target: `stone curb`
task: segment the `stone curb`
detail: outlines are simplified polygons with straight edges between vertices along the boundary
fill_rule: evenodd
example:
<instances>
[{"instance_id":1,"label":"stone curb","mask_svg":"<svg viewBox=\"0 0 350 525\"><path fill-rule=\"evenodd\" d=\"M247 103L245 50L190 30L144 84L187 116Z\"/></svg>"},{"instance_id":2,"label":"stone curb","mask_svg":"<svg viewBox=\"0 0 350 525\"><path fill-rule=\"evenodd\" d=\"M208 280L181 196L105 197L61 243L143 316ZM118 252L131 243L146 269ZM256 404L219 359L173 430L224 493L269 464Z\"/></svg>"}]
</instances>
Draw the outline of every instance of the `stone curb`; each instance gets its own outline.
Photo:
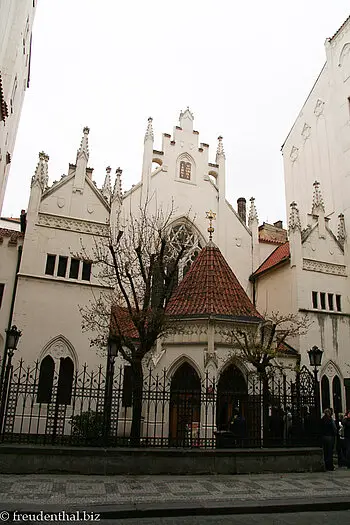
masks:
<instances>
[{"instance_id":1,"label":"stone curb","mask_svg":"<svg viewBox=\"0 0 350 525\"><path fill-rule=\"evenodd\" d=\"M2 507L11 514L15 510L19 513L37 513L41 511L45 513L57 513L63 510L67 513L73 513L79 510L100 515L100 519L115 519L138 518L195 516L208 515L261 514L290 513L350 510L350 494L346 496L321 497L317 498L304 498L288 500L277 499L271 500L238 500L233 503L220 501L207 501L191 503L186 501L180 502L118 504L97 504L93 506L70 504L65 507L64 503L60 505L30 504L3 504Z\"/></svg>"}]
</instances>

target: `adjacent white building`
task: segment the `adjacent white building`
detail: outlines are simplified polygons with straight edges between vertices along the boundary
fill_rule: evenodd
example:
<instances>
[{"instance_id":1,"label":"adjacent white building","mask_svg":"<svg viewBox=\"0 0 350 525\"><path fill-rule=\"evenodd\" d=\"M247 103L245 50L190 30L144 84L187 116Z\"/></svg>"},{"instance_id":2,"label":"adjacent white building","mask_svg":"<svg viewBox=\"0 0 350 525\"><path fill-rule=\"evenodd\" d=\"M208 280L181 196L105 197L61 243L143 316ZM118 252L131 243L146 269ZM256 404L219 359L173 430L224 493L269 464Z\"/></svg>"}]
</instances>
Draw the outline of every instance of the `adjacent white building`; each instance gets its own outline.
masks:
<instances>
[{"instance_id":1,"label":"adjacent white building","mask_svg":"<svg viewBox=\"0 0 350 525\"><path fill-rule=\"evenodd\" d=\"M29 85L32 32L37 0L1 0L0 5L0 215L2 207L8 177L22 108L25 92Z\"/></svg>"},{"instance_id":2,"label":"adjacent white building","mask_svg":"<svg viewBox=\"0 0 350 525\"><path fill-rule=\"evenodd\" d=\"M294 303L293 311L310 311L315 322L307 338L300 342L301 359L306 359L305 353L309 344L315 344L324 349L325 353L321 374L324 404L329 397L332 407L336 403L335 399L338 395L338 378L340 379L342 395L342 408L350 406L349 378L350 374L349 332L350 326L350 300L349 257L347 234L350 230L350 16L332 37L325 41L326 61L282 147L287 209L291 206L290 245L290 260L278 273L285 272L288 290L292 290L288 308ZM298 209L298 227L293 224ZM282 302L276 293L273 301ZM347 389L345 398L344 383Z\"/></svg>"}]
</instances>

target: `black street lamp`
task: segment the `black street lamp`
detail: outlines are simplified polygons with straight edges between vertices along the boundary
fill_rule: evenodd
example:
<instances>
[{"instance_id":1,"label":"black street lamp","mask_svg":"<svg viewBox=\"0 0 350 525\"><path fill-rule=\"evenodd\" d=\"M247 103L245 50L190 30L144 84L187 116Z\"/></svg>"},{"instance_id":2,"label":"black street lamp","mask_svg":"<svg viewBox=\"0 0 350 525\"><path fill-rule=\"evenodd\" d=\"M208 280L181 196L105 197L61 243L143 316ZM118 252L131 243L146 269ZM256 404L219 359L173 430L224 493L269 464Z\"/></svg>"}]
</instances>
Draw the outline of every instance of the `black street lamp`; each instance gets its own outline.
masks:
<instances>
[{"instance_id":1,"label":"black street lamp","mask_svg":"<svg viewBox=\"0 0 350 525\"><path fill-rule=\"evenodd\" d=\"M106 376L105 388L104 407L104 440L106 445L108 446L111 423L112 403L113 389L114 369L115 359L118 354L117 342L111 335L108 339L107 355Z\"/></svg>"},{"instance_id":2,"label":"black street lamp","mask_svg":"<svg viewBox=\"0 0 350 525\"><path fill-rule=\"evenodd\" d=\"M21 338L22 333L14 324L11 328L6 330L6 341L5 345L4 358L1 374L0 393L1 393L0 416L0 434L2 433L4 421L5 411L8 393L9 383L12 366L12 359L14 352L17 348L18 343L20 336Z\"/></svg>"},{"instance_id":3,"label":"black street lamp","mask_svg":"<svg viewBox=\"0 0 350 525\"><path fill-rule=\"evenodd\" d=\"M318 369L321 365L323 353L323 350L319 349L315 344L308 352L310 364L310 366L314 368L314 376L315 398L315 404L316 414L318 418L320 415L320 388L318 378Z\"/></svg>"}]
</instances>

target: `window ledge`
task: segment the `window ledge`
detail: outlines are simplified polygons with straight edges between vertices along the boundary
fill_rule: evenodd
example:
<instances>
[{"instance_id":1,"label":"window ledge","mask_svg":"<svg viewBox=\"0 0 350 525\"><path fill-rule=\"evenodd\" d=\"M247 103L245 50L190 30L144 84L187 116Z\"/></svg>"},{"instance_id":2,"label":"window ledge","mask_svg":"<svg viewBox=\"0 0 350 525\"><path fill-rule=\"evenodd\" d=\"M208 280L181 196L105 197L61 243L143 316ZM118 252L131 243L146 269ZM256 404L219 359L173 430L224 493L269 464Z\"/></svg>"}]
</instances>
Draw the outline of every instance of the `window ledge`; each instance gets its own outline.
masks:
<instances>
[{"instance_id":1,"label":"window ledge","mask_svg":"<svg viewBox=\"0 0 350 525\"><path fill-rule=\"evenodd\" d=\"M333 310L327 310L315 309L311 309L299 308L299 312L306 312L320 314L332 315L339 316L350 317L350 315L349 313L341 312Z\"/></svg>"},{"instance_id":2,"label":"window ledge","mask_svg":"<svg viewBox=\"0 0 350 525\"><path fill-rule=\"evenodd\" d=\"M107 289L113 288L108 286L95 283L90 282L92 281L86 281L82 280L65 278L61 277L54 277L46 275L44 276L31 274L19 273L18 274L19 277L34 279L45 281L50 281L50 282L70 284L74 285L87 286L96 288Z\"/></svg>"}]
</instances>

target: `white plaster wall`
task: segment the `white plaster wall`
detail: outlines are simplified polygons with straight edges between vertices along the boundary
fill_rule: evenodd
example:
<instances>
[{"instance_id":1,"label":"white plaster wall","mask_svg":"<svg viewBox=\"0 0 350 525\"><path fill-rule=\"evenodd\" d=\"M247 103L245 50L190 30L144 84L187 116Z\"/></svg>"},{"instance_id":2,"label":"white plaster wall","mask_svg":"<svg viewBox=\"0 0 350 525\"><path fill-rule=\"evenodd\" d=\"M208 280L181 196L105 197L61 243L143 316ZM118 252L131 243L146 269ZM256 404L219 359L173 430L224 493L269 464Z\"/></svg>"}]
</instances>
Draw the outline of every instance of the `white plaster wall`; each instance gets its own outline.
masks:
<instances>
[{"instance_id":1,"label":"white plaster wall","mask_svg":"<svg viewBox=\"0 0 350 525\"><path fill-rule=\"evenodd\" d=\"M282 315L287 315L295 311L296 295L292 272L288 263L272 271L262 275L256 280L256 307L261 314L274 312L278 312Z\"/></svg>"},{"instance_id":2,"label":"white plaster wall","mask_svg":"<svg viewBox=\"0 0 350 525\"><path fill-rule=\"evenodd\" d=\"M22 331L22 336L20 342L20 351L16 353L17 360L23 358L29 364L40 358L43 348L54 338L62 334L72 345L78 357L79 368L86 363L95 370L101 362L105 362L105 358L101 357L94 348L90 348L90 339L94 335L90 333L82 333L82 319L79 309L79 305L87 304L91 297L91 290L89 286L85 286L71 282L53 279L36 279L20 276L14 314L14 322ZM94 291L98 295L98 288Z\"/></svg>"},{"instance_id":3,"label":"white plaster wall","mask_svg":"<svg viewBox=\"0 0 350 525\"><path fill-rule=\"evenodd\" d=\"M8 245L9 237L4 237L2 242L0 242L0 283L5 285L4 293L1 307L0 308L0 356L1 356L4 348L5 336L6 336L5 331L8 326L13 289L15 279L18 256L18 247L22 244L22 240L18 241L17 246Z\"/></svg>"}]
</instances>

